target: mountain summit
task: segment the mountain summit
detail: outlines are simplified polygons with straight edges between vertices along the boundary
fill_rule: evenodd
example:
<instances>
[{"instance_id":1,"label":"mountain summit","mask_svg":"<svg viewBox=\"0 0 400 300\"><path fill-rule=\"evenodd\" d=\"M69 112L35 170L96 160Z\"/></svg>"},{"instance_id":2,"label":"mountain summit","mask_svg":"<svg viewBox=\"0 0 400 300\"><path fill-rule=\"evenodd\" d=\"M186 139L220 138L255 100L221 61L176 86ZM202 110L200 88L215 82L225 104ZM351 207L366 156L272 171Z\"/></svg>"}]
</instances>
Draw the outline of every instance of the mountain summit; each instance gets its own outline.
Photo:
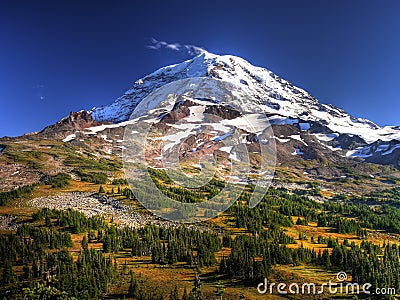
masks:
<instances>
[{"instance_id":1,"label":"mountain summit","mask_svg":"<svg viewBox=\"0 0 400 300\"><path fill-rule=\"evenodd\" d=\"M295 86L267 69L254 66L242 58L230 55L216 55L208 52L204 52L193 58L184 62L164 67L138 80L120 97L112 104L92 109L92 116L96 121L117 123L127 121L137 105L141 101L153 91L162 86L181 79L199 77L208 77L235 84L253 98L247 105L252 107L240 107L244 112L248 109L272 116L271 124L282 125L286 124L297 125L302 131L311 129L312 133L316 134L320 141L337 150L347 150L345 156L365 158L373 162L392 161L393 153L399 151L400 129L393 126L380 127L369 120L351 116L341 109L331 105L321 103L306 91ZM389 154L392 159L387 159Z\"/></svg>"},{"instance_id":2,"label":"mountain summit","mask_svg":"<svg viewBox=\"0 0 400 300\"><path fill-rule=\"evenodd\" d=\"M253 97L252 101L259 109L260 113L274 114L289 118L323 123L333 131L338 131L342 133L355 134L361 137L367 142L373 142L379 139L384 140L400 139L400 131L394 127L381 127L366 119L352 117L343 110L332 105L323 104L303 89L297 87L267 69L254 66L240 57L228 55L216 55L205 51L192 59L176 64L164 67L138 80L120 97L113 104L92 109L92 117L98 121L104 121L116 123L128 120L131 114L139 102L154 90L164 85L181 79L199 77L210 77L238 85Z\"/></svg>"}]
</instances>

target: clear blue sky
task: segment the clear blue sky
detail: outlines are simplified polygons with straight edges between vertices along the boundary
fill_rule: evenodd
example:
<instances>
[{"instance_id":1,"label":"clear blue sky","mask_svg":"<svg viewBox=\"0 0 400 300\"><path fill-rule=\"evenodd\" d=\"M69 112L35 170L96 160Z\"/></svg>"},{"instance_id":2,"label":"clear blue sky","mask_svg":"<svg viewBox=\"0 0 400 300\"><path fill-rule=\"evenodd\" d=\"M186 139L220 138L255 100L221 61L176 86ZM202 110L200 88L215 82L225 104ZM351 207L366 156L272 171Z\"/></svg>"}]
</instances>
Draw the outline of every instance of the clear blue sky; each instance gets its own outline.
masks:
<instances>
[{"instance_id":1,"label":"clear blue sky","mask_svg":"<svg viewBox=\"0 0 400 300\"><path fill-rule=\"evenodd\" d=\"M110 103L127 89L132 82L160 67L189 58L187 54L166 49L150 50L145 47L152 37L161 40L201 46L214 53L237 55L249 60L252 64L265 67L310 92L322 102L337 105L355 116L368 118L380 125L400 125L400 1L335 0L331 1L218 1L61 1L4 1L0 5L0 136L12 136L38 130L59 120L70 112Z\"/></svg>"}]
</instances>

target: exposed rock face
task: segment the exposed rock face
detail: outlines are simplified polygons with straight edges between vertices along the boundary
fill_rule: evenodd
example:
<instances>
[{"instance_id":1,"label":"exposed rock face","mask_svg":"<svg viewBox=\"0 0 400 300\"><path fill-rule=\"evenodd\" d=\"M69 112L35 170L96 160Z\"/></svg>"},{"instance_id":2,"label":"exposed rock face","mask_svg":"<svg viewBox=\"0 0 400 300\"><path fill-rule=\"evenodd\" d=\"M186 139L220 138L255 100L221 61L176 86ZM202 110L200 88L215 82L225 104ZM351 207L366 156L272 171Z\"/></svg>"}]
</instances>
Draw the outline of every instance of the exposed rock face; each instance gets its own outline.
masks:
<instances>
[{"instance_id":1,"label":"exposed rock face","mask_svg":"<svg viewBox=\"0 0 400 300\"><path fill-rule=\"evenodd\" d=\"M95 120L94 120L90 112L86 111L82 111L78 112L71 112L70 115L64 118L55 124L47 127L42 130L37 134L42 138L47 138L62 139L66 136L75 132L76 131L80 131L86 128L97 126L103 124Z\"/></svg>"}]
</instances>

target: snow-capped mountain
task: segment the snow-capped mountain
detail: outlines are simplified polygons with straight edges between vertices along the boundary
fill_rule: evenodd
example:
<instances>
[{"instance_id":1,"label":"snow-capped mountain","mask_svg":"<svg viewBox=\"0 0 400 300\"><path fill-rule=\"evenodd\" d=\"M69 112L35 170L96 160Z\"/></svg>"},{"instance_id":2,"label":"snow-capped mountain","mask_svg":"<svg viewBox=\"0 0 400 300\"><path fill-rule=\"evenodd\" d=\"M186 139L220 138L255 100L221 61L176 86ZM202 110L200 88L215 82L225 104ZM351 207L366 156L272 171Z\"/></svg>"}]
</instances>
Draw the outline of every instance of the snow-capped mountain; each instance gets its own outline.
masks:
<instances>
[{"instance_id":1,"label":"snow-capped mountain","mask_svg":"<svg viewBox=\"0 0 400 300\"><path fill-rule=\"evenodd\" d=\"M202 165L201 158L215 153L221 160L221 168L228 167L229 163L240 157L236 155L231 147L224 145L227 136L231 136L232 126L236 127L240 142L246 146L252 166L258 166L261 140L259 133L272 124L273 136L276 152L277 179L284 178L290 173L295 177L307 177L312 180L325 180L330 183L343 178L384 178L400 170L400 127L392 126L381 127L368 120L353 117L341 109L331 105L321 103L310 94L264 68L254 66L242 58L228 55L221 56L205 52L187 61L162 68L137 81L121 96L114 103L87 111L74 112L58 122L45 128L41 131L13 138L0 138L0 156L7 157L7 153L15 150L11 145L26 144L27 151L31 151L31 145L37 143L39 150L61 147L71 159L72 151L79 153L90 153L90 157L109 158L122 157L128 148L124 134L136 120L129 120L133 111L142 118L153 117L156 134L164 134L161 140L156 135L148 145L154 146L146 156L153 167L161 167L166 152L178 153L173 147L179 148L179 159L196 168ZM9 181L5 183L8 187L15 186L15 180L20 178L23 184L38 182L42 175L41 171L28 166L8 163L1 166L3 178L10 177ZM214 88L215 97L208 98L204 95L197 97L179 93L175 88L187 82L204 81L225 89ZM170 92L183 96L168 114L156 109L151 113L140 114L143 108L156 107L162 89L164 93L160 98L163 102L171 85ZM51 154L42 155L50 173L63 168L67 173L71 166L63 167L63 157ZM227 87L232 88L232 94L242 94L240 102L234 97L221 101L226 94ZM196 130L203 120L210 131L199 134ZM174 126L174 122L185 121L185 126ZM247 130L246 119L256 131ZM172 128L183 129L184 132L169 131ZM207 113L217 117L207 120ZM25 176L16 175L26 169ZM156 89L158 96L152 96ZM159 114L154 118L154 111Z\"/></svg>"},{"instance_id":2,"label":"snow-capped mountain","mask_svg":"<svg viewBox=\"0 0 400 300\"><path fill-rule=\"evenodd\" d=\"M306 91L293 85L265 68L254 66L242 58L229 55L217 55L205 52L193 58L181 63L161 68L145 77L136 81L125 94L119 97L113 104L92 109L92 117L97 121L118 123L127 121L137 105L141 101L154 90L169 83L186 78L208 77L235 84L253 98L244 104L239 104L241 111L256 112L270 116L270 122L274 125L288 125L297 126L301 131L314 136L321 143L332 151L342 151L345 157L360 157L372 162L386 162L398 157L400 150L400 131L398 127L391 126L381 127L368 120L351 116L341 109L334 106L321 103ZM296 155L303 152L296 148Z\"/></svg>"}]
</instances>

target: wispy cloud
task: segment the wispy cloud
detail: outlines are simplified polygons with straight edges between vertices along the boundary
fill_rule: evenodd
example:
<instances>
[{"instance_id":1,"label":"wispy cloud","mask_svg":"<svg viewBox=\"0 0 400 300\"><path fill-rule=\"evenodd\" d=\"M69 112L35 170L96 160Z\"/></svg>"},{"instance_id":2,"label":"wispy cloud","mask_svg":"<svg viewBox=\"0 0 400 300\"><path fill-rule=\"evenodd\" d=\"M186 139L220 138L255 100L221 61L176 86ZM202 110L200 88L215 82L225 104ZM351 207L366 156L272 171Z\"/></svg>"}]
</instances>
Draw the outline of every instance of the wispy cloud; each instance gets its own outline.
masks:
<instances>
[{"instance_id":1,"label":"wispy cloud","mask_svg":"<svg viewBox=\"0 0 400 300\"><path fill-rule=\"evenodd\" d=\"M178 43L169 43L165 41L160 41L154 38L150 38L150 43L145 47L152 50L161 50L165 49L174 51L183 52L184 52L190 55L197 55L206 51L201 47L193 45L182 44Z\"/></svg>"}]
</instances>

